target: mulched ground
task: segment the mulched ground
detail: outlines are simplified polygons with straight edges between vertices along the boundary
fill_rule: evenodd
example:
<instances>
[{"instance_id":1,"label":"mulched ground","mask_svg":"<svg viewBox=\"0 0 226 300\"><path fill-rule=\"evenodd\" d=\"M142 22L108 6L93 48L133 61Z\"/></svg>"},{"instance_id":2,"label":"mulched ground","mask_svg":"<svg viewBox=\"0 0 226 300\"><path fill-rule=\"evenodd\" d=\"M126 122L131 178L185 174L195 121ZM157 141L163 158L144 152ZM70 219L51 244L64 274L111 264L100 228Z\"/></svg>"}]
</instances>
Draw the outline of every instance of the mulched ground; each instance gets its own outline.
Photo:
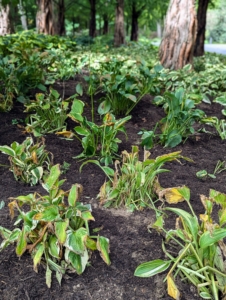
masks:
<instances>
[{"instance_id":1,"label":"mulched ground","mask_svg":"<svg viewBox=\"0 0 226 300\"><path fill-rule=\"evenodd\" d=\"M151 278L140 278L134 277L134 270L140 263L159 258L165 259L161 247L162 238L156 231L148 232L147 227L154 219L154 211L148 210L131 213L122 208L117 210L104 208L99 206L96 196L106 177L97 166L90 164L84 167L82 173L78 171L81 163L72 158L82 152L81 146L77 140L68 141L53 134L45 135L46 149L54 153L54 163L63 164L64 161L71 164L70 169L64 176L67 180L63 188L67 189L76 182L82 184L84 188L82 201L92 204L95 221L91 223L91 229L103 227L100 234L110 239L110 257L112 262L110 266L105 265L97 252L92 255L91 264L82 275L70 274L63 281L60 287L54 277L51 289L46 286L45 279L45 271L43 267L39 266L39 274L33 271L32 259L29 254L24 254L19 260L12 245L0 254L0 299L5 300L40 299L91 300L139 300L172 299L167 295L165 283L163 283L164 275ZM216 179L208 178L202 181L196 177L196 172L203 169L212 174L218 160L226 161L226 142L221 140L219 136L201 133L188 139L185 143L173 149L164 148L158 145L151 152L153 157L174 151L181 150L183 155L193 159L194 163L183 161L181 165L177 162L168 163L166 166L171 172L160 174L159 179L162 186L167 187L186 185L191 189L191 202L196 213L200 214L204 211L199 198L200 194L208 195L210 188L226 193L225 177L226 172L220 173ZM131 151L131 145L139 144L139 136L137 132L144 128L151 129L164 115L163 110L151 104L151 96L145 96L132 113L132 118L126 125L128 141L122 136L123 141L120 145L120 151L124 150ZM18 126L11 124L13 120L25 119L22 106L17 104L10 113L0 113L0 145L9 145L14 141L22 142L26 137ZM0 200L8 202L8 198L35 192L45 193L41 186L30 187L15 181L12 173L6 167L0 167ZM200 299L195 288L189 284L178 282L183 299L191 300ZM203 104L199 107L204 110L207 115L214 115L221 117L221 107L216 104ZM0 211L0 225L9 228L13 228L13 223L10 219L7 206ZM66 83L66 96L73 94L75 89L76 81L71 80ZM175 216L170 216L167 220L167 226L174 228ZM7 156L0 153L0 164L8 164ZM185 203L179 203L180 208L187 209ZM54 86L61 92L61 85ZM69 127L73 127L72 121L69 121ZM83 100L89 101L86 95Z\"/></svg>"}]
</instances>

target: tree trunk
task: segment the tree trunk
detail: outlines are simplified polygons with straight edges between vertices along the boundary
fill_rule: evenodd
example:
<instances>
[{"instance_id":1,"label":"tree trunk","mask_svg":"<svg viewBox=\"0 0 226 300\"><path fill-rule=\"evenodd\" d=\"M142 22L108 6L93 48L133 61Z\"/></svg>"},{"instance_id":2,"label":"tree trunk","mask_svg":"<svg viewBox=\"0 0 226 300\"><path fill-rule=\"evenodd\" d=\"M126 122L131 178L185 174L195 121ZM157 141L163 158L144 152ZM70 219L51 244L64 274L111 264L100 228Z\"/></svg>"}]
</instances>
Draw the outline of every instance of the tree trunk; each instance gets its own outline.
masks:
<instances>
[{"instance_id":1,"label":"tree trunk","mask_svg":"<svg viewBox=\"0 0 226 300\"><path fill-rule=\"evenodd\" d=\"M114 44L117 48L118 47L125 43L124 23L124 0L117 0L116 9L115 29L114 36Z\"/></svg>"},{"instance_id":2,"label":"tree trunk","mask_svg":"<svg viewBox=\"0 0 226 300\"><path fill-rule=\"evenodd\" d=\"M19 2L18 7L21 20L21 22L23 30L27 30L28 29L27 24L27 20L26 13L23 6L22 0L19 0Z\"/></svg>"},{"instance_id":3,"label":"tree trunk","mask_svg":"<svg viewBox=\"0 0 226 300\"><path fill-rule=\"evenodd\" d=\"M53 35L55 33L54 29L53 10L53 4L51 0L37 0L38 12L37 10L36 21L36 27L38 32L41 33Z\"/></svg>"},{"instance_id":4,"label":"tree trunk","mask_svg":"<svg viewBox=\"0 0 226 300\"><path fill-rule=\"evenodd\" d=\"M109 15L105 14L103 16L104 25L103 26L103 35L104 35L108 34L109 30L109 27L108 16Z\"/></svg>"},{"instance_id":5,"label":"tree trunk","mask_svg":"<svg viewBox=\"0 0 226 300\"><path fill-rule=\"evenodd\" d=\"M194 52L194 56L203 56L204 54L204 47L205 37L206 23L207 7L208 9L209 0L199 0L197 16L198 26L197 34Z\"/></svg>"},{"instance_id":6,"label":"tree trunk","mask_svg":"<svg viewBox=\"0 0 226 300\"><path fill-rule=\"evenodd\" d=\"M170 2L166 16L164 29L163 38L160 45L159 54L160 59L161 63L165 68L174 69L178 69L182 68L187 64L193 64L193 56L194 46L196 38L197 22L195 9L194 0L170 0Z\"/></svg>"},{"instance_id":7,"label":"tree trunk","mask_svg":"<svg viewBox=\"0 0 226 300\"><path fill-rule=\"evenodd\" d=\"M3 6L2 3L2 1L0 0L0 36L3 36L7 34L11 34L13 31L13 27L11 22L10 13L10 8L9 4Z\"/></svg>"},{"instance_id":8,"label":"tree trunk","mask_svg":"<svg viewBox=\"0 0 226 300\"><path fill-rule=\"evenodd\" d=\"M132 19L131 26L132 24L131 29L131 36L130 40L133 41L138 41L138 23L139 13L136 9L136 5L134 1L133 0L132 7Z\"/></svg>"},{"instance_id":9,"label":"tree trunk","mask_svg":"<svg viewBox=\"0 0 226 300\"><path fill-rule=\"evenodd\" d=\"M63 0L58 0L57 6L58 12L57 16L58 15L56 24L57 28L57 34L61 36L66 34L65 26L65 1Z\"/></svg>"},{"instance_id":10,"label":"tree trunk","mask_svg":"<svg viewBox=\"0 0 226 300\"><path fill-rule=\"evenodd\" d=\"M89 0L90 2L90 10L91 8L90 14L91 12L90 16L89 31L89 36L94 38L96 35L96 0Z\"/></svg>"}]
</instances>

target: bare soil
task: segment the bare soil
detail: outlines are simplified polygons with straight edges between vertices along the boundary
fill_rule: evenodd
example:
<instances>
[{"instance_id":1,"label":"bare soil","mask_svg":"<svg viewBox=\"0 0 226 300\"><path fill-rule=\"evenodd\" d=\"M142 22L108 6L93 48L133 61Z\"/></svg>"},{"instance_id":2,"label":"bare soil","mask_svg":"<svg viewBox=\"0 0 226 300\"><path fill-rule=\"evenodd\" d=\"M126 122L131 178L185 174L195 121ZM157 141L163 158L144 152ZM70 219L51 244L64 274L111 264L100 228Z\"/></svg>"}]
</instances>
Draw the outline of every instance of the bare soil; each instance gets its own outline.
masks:
<instances>
[{"instance_id":1,"label":"bare soil","mask_svg":"<svg viewBox=\"0 0 226 300\"><path fill-rule=\"evenodd\" d=\"M162 236L153 230L148 233L147 226L153 222L155 216L153 211L148 209L131 213L122 208L118 209L108 209L101 207L96 199L100 187L106 178L99 168L92 164L86 165L80 174L78 169L81 163L72 157L81 153L82 149L80 144L75 138L72 142L61 138L54 134L45 135L46 149L54 153L54 163L63 164L64 161L71 164L70 169L63 177L67 179L64 188L69 188L76 182L82 184L84 188L82 201L92 204L95 221L90 224L91 228L103 227L100 234L110 239L110 257L112 262L110 266L105 265L98 253L92 253L91 264L82 275L70 274L63 280L60 287L54 276L51 289L46 286L44 266L40 266L38 273L34 273L31 256L26 253L19 259L15 253L15 249L12 245L0 253L0 299L4 300L43 299L88 300L140 300L171 299L167 294L166 285L163 281L165 274L151 278L140 278L134 277L134 271L140 263L159 258L165 258L161 248ZM155 146L151 153L153 157L174 151L181 150L183 155L193 159L194 163L185 161L168 163L166 166L171 172L164 173L159 176L159 181L164 188L176 186L185 185L191 189L191 202L194 209L197 214L203 213L203 208L199 198L200 194L208 195L210 188L226 193L225 177L226 172L219 173L216 179L208 178L202 181L196 177L196 172L203 169L212 174L218 160L226 161L225 141L215 134L201 133L191 137L184 143L173 149L165 148L159 145ZM136 134L142 129L152 129L157 122L165 115L163 109L152 105L152 97L147 94L132 112L132 118L126 125L128 139L121 135L123 141L120 145L120 151L124 150L131 151L131 145L138 144L140 136ZM9 145L14 141L23 142L26 136L18 126L13 121L26 118L22 105L16 104L12 112L0 114L0 145ZM8 168L0 166L0 199L8 203L8 198L35 192L45 193L40 185L32 187L17 182ZM200 299L197 294L196 288L188 283L179 281L177 283L182 294L182 298L187 300ZM201 104L200 108L204 110L206 114L221 117L221 107L216 104ZM0 211L0 225L9 228L13 229L13 222L10 218L7 206ZM74 94L76 81L71 80L66 83L65 97ZM174 229L175 221L175 215L169 215L166 226ZM0 165L8 164L7 156L0 153ZM87 102L86 110L89 115L89 98L85 95L82 100ZM74 124L69 119L67 128L73 128ZM62 93L62 88L59 84L53 87ZM183 209L187 209L185 202L177 205Z\"/></svg>"}]
</instances>

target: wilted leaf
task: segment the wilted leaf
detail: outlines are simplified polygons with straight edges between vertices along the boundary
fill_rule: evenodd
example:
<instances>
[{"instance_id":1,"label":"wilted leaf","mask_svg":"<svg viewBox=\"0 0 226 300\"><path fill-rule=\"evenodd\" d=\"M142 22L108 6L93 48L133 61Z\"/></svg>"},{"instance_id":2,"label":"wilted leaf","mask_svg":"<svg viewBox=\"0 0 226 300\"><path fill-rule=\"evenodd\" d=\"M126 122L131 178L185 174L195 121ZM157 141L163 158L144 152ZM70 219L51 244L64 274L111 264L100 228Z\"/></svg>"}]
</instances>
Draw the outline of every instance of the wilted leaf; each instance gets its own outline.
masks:
<instances>
[{"instance_id":1,"label":"wilted leaf","mask_svg":"<svg viewBox=\"0 0 226 300\"><path fill-rule=\"evenodd\" d=\"M100 252L100 254L102 258L107 265L110 265L111 263L109 256L109 239L106 238L102 236L98 236L97 243L97 248Z\"/></svg>"},{"instance_id":2,"label":"wilted leaf","mask_svg":"<svg viewBox=\"0 0 226 300\"><path fill-rule=\"evenodd\" d=\"M44 246L42 243L39 243L36 247L37 250L33 258L33 263L34 263L33 267L35 272L38 272L37 266L39 265L37 264L40 264L41 259L44 252L45 247Z\"/></svg>"},{"instance_id":3,"label":"wilted leaf","mask_svg":"<svg viewBox=\"0 0 226 300\"><path fill-rule=\"evenodd\" d=\"M167 275L167 286L169 297L170 295L173 299L177 300L180 300L180 293L172 277L172 275Z\"/></svg>"}]
</instances>

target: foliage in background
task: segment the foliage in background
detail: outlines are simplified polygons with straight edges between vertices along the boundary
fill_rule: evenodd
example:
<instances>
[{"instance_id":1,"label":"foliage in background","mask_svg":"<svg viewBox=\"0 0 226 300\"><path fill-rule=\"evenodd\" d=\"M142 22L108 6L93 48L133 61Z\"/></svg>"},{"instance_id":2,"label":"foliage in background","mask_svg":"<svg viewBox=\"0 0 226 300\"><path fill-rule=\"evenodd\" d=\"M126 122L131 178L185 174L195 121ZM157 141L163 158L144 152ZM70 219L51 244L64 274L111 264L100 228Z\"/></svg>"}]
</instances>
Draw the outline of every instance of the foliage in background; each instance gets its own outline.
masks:
<instances>
[{"instance_id":1,"label":"foliage in background","mask_svg":"<svg viewBox=\"0 0 226 300\"><path fill-rule=\"evenodd\" d=\"M162 260L160 259L140 264L135 271L135 276L144 277L150 277L170 269L166 276L168 290L168 294L175 299L180 299L180 293L175 283L175 279L179 275L183 281L186 280L193 284L197 287L199 295L204 299L220 299L220 294L224 295L226 283L225 254L225 245L222 239L226 237L226 231L225 227L226 221L226 195L218 192L214 190L210 190L210 197L200 196L202 203L205 209L204 213L200 215L200 223L190 204L190 190L186 187L180 187L161 191L159 195L163 198L165 196L169 203L176 203L185 200L190 208L191 214L179 208L172 208L168 207L164 209L173 212L178 216L176 220L176 228L168 230L164 229L164 223L163 216L160 216L152 227L165 234L165 242L161 243L163 251L169 260ZM213 208L215 204L221 208L218 211L219 223L215 223L213 216ZM175 258L170 250L169 245L176 244L180 249L177 256Z\"/></svg>"},{"instance_id":2,"label":"foliage in background","mask_svg":"<svg viewBox=\"0 0 226 300\"><path fill-rule=\"evenodd\" d=\"M16 180L32 185L36 185L42 178L46 171L48 171L51 166L53 157L51 153L45 150L44 138L40 143L35 143L31 137L28 137L24 142L20 144L16 141L11 144L11 146L3 145L5 146L0 146L0 151L5 154L9 155L10 167L10 171L12 171Z\"/></svg>"},{"instance_id":3,"label":"foliage in background","mask_svg":"<svg viewBox=\"0 0 226 300\"><path fill-rule=\"evenodd\" d=\"M43 188L49 193L44 196L37 193L19 196L11 199L9 205L10 214L13 219L15 209L19 214L14 225L17 227L12 231L0 226L0 233L3 238L0 248L1 251L11 244L16 243L16 253L18 257L21 257L25 251L29 251L33 259L33 265L34 271L38 272L38 266L41 262L45 266L46 272L46 283L49 288L51 285L51 280L52 272L56 272L56 277L60 285L63 276L67 271L74 272L81 275L89 262L91 252L95 250L99 251L103 260L109 265L110 263L109 254L109 243L108 239L102 236L90 236L89 221L95 221L91 213L91 208L89 204L83 204L78 201L82 190L82 186L78 184L74 184L68 191L63 191L61 187L65 180L59 180L60 172L59 164L51 168L49 176L43 182ZM23 206L28 206L29 210L22 210Z\"/></svg>"}]
</instances>

